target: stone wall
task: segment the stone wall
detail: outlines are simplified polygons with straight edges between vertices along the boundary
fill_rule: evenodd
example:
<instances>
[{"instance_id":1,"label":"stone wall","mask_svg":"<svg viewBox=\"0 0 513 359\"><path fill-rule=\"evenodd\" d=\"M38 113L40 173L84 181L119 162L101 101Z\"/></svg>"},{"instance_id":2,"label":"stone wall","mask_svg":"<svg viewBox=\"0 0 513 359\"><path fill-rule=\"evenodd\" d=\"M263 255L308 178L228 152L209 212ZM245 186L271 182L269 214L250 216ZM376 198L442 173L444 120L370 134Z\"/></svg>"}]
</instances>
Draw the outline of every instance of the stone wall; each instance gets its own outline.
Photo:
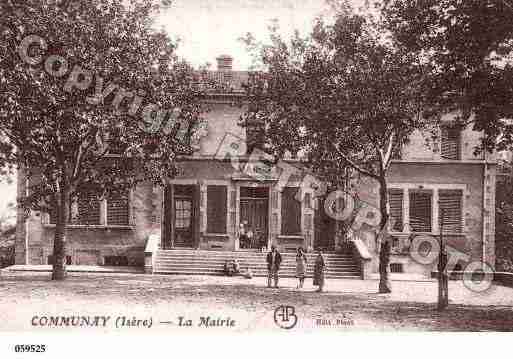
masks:
<instances>
[{"instance_id":1,"label":"stone wall","mask_svg":"<svg viewBox=\"0 0 513 359\"><path fill-rule=\"evenodd\" d=\"M244 109L226 101L211 104L211 111L206 114L208 124L207 135L201 139L198 152L194 155L194 159L180 164L180 173L173 182L179 184L200 184L200 249L233 250L237 248L236 242L240 200L239 195L240 186L264 185L270 187L269 230L269 240L282 251L300 246L311 247L315 231L313 227L313 210L303 202L301 223L302 235L295 238L281 236L280 191L272 182L260 182L249 179L237 179L237 169L228 161L218 161L213 158L227 133L244 141L246 131L237 124ZM436 141L427 146L426 134L418 132L412 135L410 144L403 150L403 162L393 163L388 181L397 185L417 185L432 186L448 184L461 185L464 190L464 235L448 238L448 244L470 255L472 259L484 259L493 266L495 260L494 249L494 211L495 165L489 165L485 168L482 162L483 156L474 154L473 150L481 135L468 128L462 132L461 143L462 161L443 161L440 157L440 145ZM149 234L161 234L162 212L162 190L149 184L140 186L133 191L131 201L131 225L124 228L102 226L88 227L70 226L67 237L67 247L73 263L102 264L105 256L126 256L131 264L142 265L144 258L144 247ZM25 222L23 211L19 209L16 246L16 264L28 264L46 263L48 257L52 252L54 227L45 223L45 216L34 212ZM227 233L223 235L213 235L206 233L206 189L209 184L227 185ZM371 180L363 178L360 184L359 196L369 202L378 205L377 185ZM393 261L403 263L406 271L426 272L430 271L411 262L411 258L399 253L393 256ZM366 238L366 243L374 257L372 265L377 272L377 251L375 238ZM290 178L290 186L301 186L301 175ZM24 194L23 181L18 179L18 194ZM485 245L483 249L483 230L485 234Z\"/></svg>"},{"instance_id":2,"label":"stone wall","mask_svg":"<svg viewBox=\"0 0 513 359\"><path fill-rule=\"evenodd\" d=\"M486 182L485 165L488 169L486 173L489 177L489 185L490 189L494 186L493 182L495 165L480 163L438 163L434 162L416 163L399 162L392 164L388 178L388 186L408 188L443 189L447 186L456 186L463 189L463 230L461 235L445 235L444 240L446 244L459 252L469 256L469 261L484 261L493 267L495 262L493 228L489 225L487 232L484 250L483 249L483 223L490 222L493 217L494 199L491 194L484 198L483 194L487 192L487 187L483 187ZM429 275L436 263L431 266L420 265L413 260L409 254L409 247L393 251L390 262L403 264L404 272ZM359 183L359 194L364 200L378 208L379 202L377 188L377 183L363 177ZM374 257L372 264L372 272L378 272L378 250L375 236L361 232L367 245ZM432 234L438 241L439 235L439 229L436 224L438 220L434 218L433 223ZM405 234L405 241L410 242L413 234Z\"/></svg>"},{"instance_id":3,"label":"stone wall","mask_svg":"<svg viewBox=\"0 0 513 359\"><path fill-rule=\"evenodd\" d=\"M87 226L72 225L68 227L66 238L66 255L71 257L72 264L93 265L103 265L106 256L123 256L127 258L129 265L142 266L144 262L144 248L149 235L155 233L160 234L160 214L161 194L159 189L155 189L152 184L140 184L131 194L130 208L131 222L129 226L119 227L103 225ZM18 222L18 228L16 252L17 250L16 264L47 264L48 258L53 252L53 243L55 226L47 223L47 215L32 211L25 224ZM24 243L28 243L28 260L24 261L22 254L25 247ZM27 230L23 231L25 225Z\"/></svg>"}]
</instances>

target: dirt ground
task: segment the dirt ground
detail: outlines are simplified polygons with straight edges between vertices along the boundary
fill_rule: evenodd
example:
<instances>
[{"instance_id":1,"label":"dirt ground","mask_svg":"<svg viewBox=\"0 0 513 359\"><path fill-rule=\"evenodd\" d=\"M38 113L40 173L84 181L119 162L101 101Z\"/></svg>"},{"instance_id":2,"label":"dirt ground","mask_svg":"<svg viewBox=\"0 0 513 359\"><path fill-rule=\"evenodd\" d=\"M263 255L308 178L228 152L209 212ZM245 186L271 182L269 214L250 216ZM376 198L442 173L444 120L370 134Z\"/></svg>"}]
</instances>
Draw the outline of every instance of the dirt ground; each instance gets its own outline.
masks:
<instances>
[{"instance_id":1,"label":"dirt ground","mask_svg":"<svg viewBox=\"0 0 513 359\"><path fill-rule=\"evenodd\" d=\"M275 322L275 310L280 306L292 306L298 319L294 329L308 332L322 330L334 331L363 330L507 331L513 330L513 289L497 286L483 294L471 292L459 281L450 281L450 307L444 312L436 311L437 283L430 281L393 281L393 294L377 295L377 282L373 280L328 280L325 293L316 293L308 279L304 290L296 290L296 279L281 279L279 289L266 289L265 278L244 279L209 276L171 276L123 274L114 275L73 273L63 282L51 282L47 273L0 275L0 330L62 331L126 331L130 330L159 331L215 330L243 332L269 330L283 330L277 324L287 325L294 321L284 322L280 309ZM47 317L92 317L105 316L110 318L105 326L68 327L61 325L44 325ZM139 326L115 325L124 317L124 323L140 320ZM202 318L210 317L208 328L200 325ZM211 325L219 319L226 320L222 326ZM232 321L233 327L225 326Z\"/></svg>"}]
</instances>

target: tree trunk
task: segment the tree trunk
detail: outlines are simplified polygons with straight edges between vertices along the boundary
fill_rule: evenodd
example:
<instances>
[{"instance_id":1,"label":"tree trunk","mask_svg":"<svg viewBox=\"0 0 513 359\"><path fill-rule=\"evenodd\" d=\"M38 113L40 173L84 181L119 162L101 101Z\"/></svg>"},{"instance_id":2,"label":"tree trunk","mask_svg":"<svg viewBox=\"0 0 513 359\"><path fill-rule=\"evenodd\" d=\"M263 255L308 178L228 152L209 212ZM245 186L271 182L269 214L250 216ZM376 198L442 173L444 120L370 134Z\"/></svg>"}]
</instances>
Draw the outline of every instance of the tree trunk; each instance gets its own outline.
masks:
<instances>
[{"instance_id":1,"label":"tree trunk","mask_svg":"<svg viewBox=\"0 0 513 359\"><path fill-rule=\"evenodd\" d=\"M440 248L438 268L438 283L439 287L438 296L438 310L443 310L447 308L448 304L448 273L446 272L447 262L447 254L443 237L444 222L445 214L443 208L441 213L440 230Z\"/></svg>"},{"instance_id":2,"label":"tree trunk","mask_svg":"<svg viewBox=\"0 0 513 359\"><path fill-rule=\"evenodd\" d=\"M66 226L68 222L69 214L69 193L65 190L64 190L57 194L56 206L57 208L57 216L55 230L53 256L54 261L53 263L52 280L64 280L66 277L66 261L65 263L66 255L65 245L66 235Z\"/></svg>"},{"instance_id":3,"label":"tree trunk","mask_svg":"<svg viewBox=\"0 0 513 359\"><path fill-rule=\"evenodd\" d=\"M387 226L389 218L388 199L387 186L386 181L384 178L379 181L380 201L380 210L381 218L379 231L381 246L380 244L379 265L380 280L379 283L379 293L392 293L392 287L389 278L389 273L390 251L391 251L389 238L388 237L388 231Z\"/></svg>"}]
</instances>

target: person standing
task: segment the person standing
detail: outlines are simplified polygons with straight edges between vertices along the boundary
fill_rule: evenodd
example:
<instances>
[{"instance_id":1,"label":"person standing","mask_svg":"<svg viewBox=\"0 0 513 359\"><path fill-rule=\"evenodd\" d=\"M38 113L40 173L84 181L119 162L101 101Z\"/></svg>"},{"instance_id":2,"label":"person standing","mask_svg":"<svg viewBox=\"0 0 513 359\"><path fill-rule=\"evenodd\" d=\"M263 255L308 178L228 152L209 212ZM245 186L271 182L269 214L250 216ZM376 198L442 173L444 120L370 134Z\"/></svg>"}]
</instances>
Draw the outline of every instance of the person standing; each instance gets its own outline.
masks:
<instances>
[{"instance_id":1,"label":"person standing","mask_svg":"<svg viewBox=\"0 0 513 359\"><path fill-rule=\"evenodd\" d=\"M243 249L248 247L247 246L248 239L247 236L247 221L243 221L243 222L239 224L239 248Z\"/></svg>"},{"instance_id":2,"label":"person standing","mask_svg":"<svg viewBox=\"0 0 513 359\"><path fill-rule=\"evenodd\" d=\"M247 248L249 248L253 249L254 231L253 233L252 227L248 225L246 234L247 238Z\"/></svg>"},{"instance_id":3,"label":"person standing","mask_svg":"<svg viewBox=\"0 0 513 359\"><path fill-rule=\"evenodd\" d=\"M297 288L299 289L303 287L306 274L307 257L306 256L303 251L302 247L298 247L297 249L296 262L296 274L299 281Z\"/></svg>"},{"instance_id":4,"label":"person standing","mask_svg":"<svg viewBox=\"0 0 513 359\"><path fill-rule=\"evenodd\" d=\"M268 267L268 279L267 286L271 288L271 278L275 279L274 280L274 287L278 289L278 281L279 279L278 274L280 267L281 261L282 259L280 254L274 245L272 245L271 250L268 254L266 258Z\"/></svg>"},{"instance_id":5,"label":"person standing","mask_svg":"<svg viewBox=\"0 0 513 359\"><path fill-rule=\"evenodd\" d=\"M315 286L319 286L317 292L322 292L324 287L325 281L324 274L326 266L325 263L324 257L321 250L318 250L318 254L315 261L314 272L313 285Z\"/></svg>"}]
</instances>

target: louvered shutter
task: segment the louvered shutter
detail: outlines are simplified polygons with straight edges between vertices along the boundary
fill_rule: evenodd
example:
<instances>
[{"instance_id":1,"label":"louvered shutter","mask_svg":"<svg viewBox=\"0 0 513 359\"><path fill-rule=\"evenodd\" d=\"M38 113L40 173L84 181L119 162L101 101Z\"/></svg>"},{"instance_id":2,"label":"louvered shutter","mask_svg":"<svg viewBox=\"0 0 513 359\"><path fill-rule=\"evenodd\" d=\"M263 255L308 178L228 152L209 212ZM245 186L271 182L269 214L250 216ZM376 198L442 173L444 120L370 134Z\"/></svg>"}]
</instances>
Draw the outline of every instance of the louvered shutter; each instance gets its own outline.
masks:
<instances>
[{"instance_id":1,"label":"louvered shutter","mask_svg":"<svg viewBox=\"0 0 513 359\"><path fill-rule=\"evenodd\" d=\"M129 196L128 191L121 193L112 193L108 195L107 202L107 225L129 225Z\"/></svg>"},{"instance_id":2,"label":"louvered shutter","mask_svg":"<svg viewBox=\"0 0 513 359\"><path fill-rule=\"evenodd\" d=\"M442 127L441 149L441 155L443 159L460 160L460 144L461 132L459 128Z\"/></svg>"},{"instance_id":3,"label":"louvered shutter","mask_svg":"<svg viewBox=\"0 0 513 359\"><path fill-rule=\"evenodd\" d=\"M200 204L201 189L199 184L194 185L193 196L192 206L193 234L193 240L196 247L199 247L200 241Z\"/></svg>"},{"instance_id":4,"label":"louvered shutter","mask_svg":"<svg viewBox=\"0 0 513 359\"><path fill-rule=\"evenodd\" d=\"M281 234L286 235L301 235L301 201L296 200L295 196L299 188L293 187L284 187L282 192L281 213Z\"/></svg>"},{"instance_id":5,"label":"louvered shutter","mask_svg":"<svg viewBox=\"0 0 513 359\"><path fill-rule=\"evenodd\" d=\"M432 210L432 195L430 192L420 191L410 191L409 193L410 211L409 209L410 225L412 231L417 232L431 232L432 230L431 216Z\"/></svg>"},{"instance_id":6,"label":"louvered shutter","mask_svg":"<svg viewBox=\"0 0 513 359\"><path fill-rule=\"evenodd\" d=\"M227 234L227 187L222 185L209 185L207 188L207 232L215 234Z\"/></svg>"},{"instance_id":7,"label":"louvered shutter","mask_svg":"<svg viewBox=\"0 0 513 359\"><path fill-rule=\"evenodd\" d=\"M78 199L78 224L87 225L99 225L101 216L100 211L100 200L96 194L91 193L87 194L82 194Z\"/></svg>"},{"instance_id":8,"label":"louvered shutter","mask_svg":"<svg viewBox=\"0 0 513 359\"><path fill-rule=\"evenodd\" d=\"M439 223L443 224L443 232L460 233L462 230L462 198L463 194L461 190L439 190Z\"/></svg>"},{"instance_id":9,"label":"louvered shutter","mask_svg":"<svg viewBox=\"0 0 513 359\"><path fill-rule=\"evenodd\" d=\"M175 210L174 205L174 190L175 186L172 184L166 184L164 191L164 196L163 219L163 236L162 247L163 249L172 248L174 245L174 234L175 230L174 215Z\"/></svg>"},{"instance_id":10,"label":"louvered shutter","mask_svg":"<svg viewBox=\"0 0 513 359\"><path fill-rule=\"evenodd\" d=\"M399 232L403 231L403 189L389 189L389 203L390 211L391 223L393 223L392 231Z\"/></svg>"}]
</instances>

